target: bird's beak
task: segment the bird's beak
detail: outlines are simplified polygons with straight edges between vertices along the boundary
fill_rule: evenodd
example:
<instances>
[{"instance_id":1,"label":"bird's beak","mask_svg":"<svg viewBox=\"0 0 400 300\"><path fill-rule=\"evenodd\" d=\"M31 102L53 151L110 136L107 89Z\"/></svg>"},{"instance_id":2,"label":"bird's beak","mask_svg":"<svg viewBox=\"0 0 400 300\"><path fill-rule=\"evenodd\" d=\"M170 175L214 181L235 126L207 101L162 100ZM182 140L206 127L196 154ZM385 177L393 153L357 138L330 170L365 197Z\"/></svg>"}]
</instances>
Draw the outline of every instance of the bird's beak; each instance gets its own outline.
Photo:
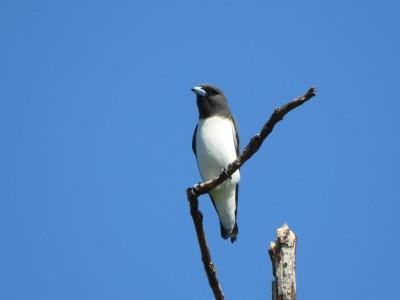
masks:
<instances>
[{"instance_id":1,"label":"bird's beak","mask_svg":"<svg viewBox=\"0 0 400 300\"><path fill-rule=\"evenodd\" d=\"M195 86L197 87L193 87L191 90L198 95L203 97L207 95L206 91L201 87L199 86Z\"/></svg>"}]
</instances>

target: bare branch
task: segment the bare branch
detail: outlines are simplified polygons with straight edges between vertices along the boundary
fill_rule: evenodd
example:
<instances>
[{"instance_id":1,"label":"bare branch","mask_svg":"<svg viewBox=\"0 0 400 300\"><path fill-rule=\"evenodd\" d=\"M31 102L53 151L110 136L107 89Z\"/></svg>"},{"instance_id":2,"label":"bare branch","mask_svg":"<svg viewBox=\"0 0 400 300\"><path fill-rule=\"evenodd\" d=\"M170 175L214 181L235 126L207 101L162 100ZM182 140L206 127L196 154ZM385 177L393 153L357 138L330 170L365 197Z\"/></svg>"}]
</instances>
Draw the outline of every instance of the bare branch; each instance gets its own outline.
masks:
<instances>
[{"instance_id":1,"label":"bare branch","mask_svg":"<svg viewBox=\"0 0 400 300\"><path fill-rule=\"evenodd\" d=\"M187 196L189 200L190 204L190 209L193 220L195 227L199 245L202 255L202 259L204 267L206 273L208 278L209 284L214 294L216 300L223 300L224 296L216 274L216 268L211 259L211 255L208 246L204 230L203 229L203 214L199 211L198 206L198 200L196 196L192 193L192 189L187 189Z\"/></svg>"},{"instance_id":2,"label":"bare branch","mask_svg":"<svg viewBox=\"0 0 400 300\"><path fill-rule=\"evenodd\" d=\"M230 177L234 173L249 159L258 151L266 137L270 134L277 123L282 120L285 115L295 108L301 105L316 95L316 91L315 87L311 87L303 96L294 99L282 106L275 109L270 118L258 134L253 137L245 148L240 156L233 162L226 167L225 171L221 173L218 177L216 177L211 180L205 181L196 185L192 189L192 193L198 196L207 193Z\"/></svg>"},{"instance_id":3,"label":"bare branch","mask_svg":"<svg viewBox=\"0 0 400 300\"><path fill-rule=\"evenodd\" d=\"M275 109L270 118L260 131L260 133L253 137L240 156L233 162L227 166L224 172L211 180L200 183L186 190L188 199L190 203L190 207L192 218L194 223L199 244L202 255L202 260L209 282L211 288L212 288L215 298L219 300L224 298L224 296L216 274L216 268L211 259L211 255L208 246L202 224L203 216L198 207L198 197L203 194L207 193L230 177L234 173L249 159L257 152L266 138L272 131L274 127L288 112L301 105L316 95L316 91L315 87L311 87L303 96L294 99L282 106Z\"/></svg>"}]
</instances>

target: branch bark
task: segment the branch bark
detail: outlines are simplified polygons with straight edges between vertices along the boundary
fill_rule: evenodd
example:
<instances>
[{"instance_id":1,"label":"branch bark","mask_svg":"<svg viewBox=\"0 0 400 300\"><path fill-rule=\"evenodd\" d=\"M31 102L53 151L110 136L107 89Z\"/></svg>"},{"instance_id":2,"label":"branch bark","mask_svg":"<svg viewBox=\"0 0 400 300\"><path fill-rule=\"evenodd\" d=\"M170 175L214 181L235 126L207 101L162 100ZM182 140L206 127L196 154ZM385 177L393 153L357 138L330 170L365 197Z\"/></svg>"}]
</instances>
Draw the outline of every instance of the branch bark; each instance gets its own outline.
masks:
<instances>
[{"instance_id":1,"label":"branch bark","mask_svg":"<svg viewBox=\"0 0 400 300\"><path fill-rule=\"evenodd\" d=\"M297 240L296 236L285 223L283 226L277 230L277 236L275 242L271 242L268 252L273 266L274 281L272 283L272 300L296 300L296 246Z\"/></svg>"},{"instance_id":2,"label":"branch bark","mask_svg":"<svg viewBox=\"0 0 400 300\"><path fill-rule=\"evenodd\" d=\"M212 288L215 298L219 300L224 298L223 293L216 274L216 268L211 259L211 255L209 250L202 223L203 217L202 213L198 210L198 197L209 192L211 190L229 178L249 159L256 153L261 146L263 142L272 131L277 122L282 120L285 115L295 108L301 105L316 95L316 91L315 87L311 87L304 95L294 99L280 107L276 108L265 125L261 129L260 133L254 136L238 158L226 167L224 171L217 177L216 177L211 180L202 182L186 190L187 195L190 205L190 209L196 232L202 256L203 265L209 281L210 287Z\"/></svg>"},{"instance_id":3,"label":"branch bark","mask_svg":"<svg viewBox=\"0 0 400 300\"><path fill-rule=\"evenodd\" d=\"M202 256L203 265L208 278L209 284L214 294L216 300L223 300L224 296L216 274L216 268L211 259L211 256L203 227L203 215L198 208L198 200L196 196L191 192L191 189L187 189L187 194L190 204L190 208L191 214L195 227L198 241Z\"/></svg>"}]
</instances>

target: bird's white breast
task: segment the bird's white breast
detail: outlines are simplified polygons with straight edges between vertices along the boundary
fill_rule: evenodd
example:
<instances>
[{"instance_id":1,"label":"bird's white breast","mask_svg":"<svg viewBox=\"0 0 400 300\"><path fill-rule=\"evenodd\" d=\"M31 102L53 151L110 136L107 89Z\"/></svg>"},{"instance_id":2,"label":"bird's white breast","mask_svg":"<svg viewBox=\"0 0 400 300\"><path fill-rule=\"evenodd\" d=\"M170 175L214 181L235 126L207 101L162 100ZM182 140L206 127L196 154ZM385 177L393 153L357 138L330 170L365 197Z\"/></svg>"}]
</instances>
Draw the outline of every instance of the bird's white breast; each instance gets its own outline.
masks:
<instances>
[{"instance_id":1,"label":"bird's white breast","mask_svg":"<svg viewBox=\"0 0 400 300\"><path fill-rule=\"evenodd\" d=\"M225 167L237 158L234 134L235 134L234 127L231 119L225 118L219 116L216 116L204 119L199 119L196 138L196 155L201 176L205 180L209 180L219 175ZM231 185L239 182L240 177L239 170L232 175Z\"/></svg>"}]
</instances>

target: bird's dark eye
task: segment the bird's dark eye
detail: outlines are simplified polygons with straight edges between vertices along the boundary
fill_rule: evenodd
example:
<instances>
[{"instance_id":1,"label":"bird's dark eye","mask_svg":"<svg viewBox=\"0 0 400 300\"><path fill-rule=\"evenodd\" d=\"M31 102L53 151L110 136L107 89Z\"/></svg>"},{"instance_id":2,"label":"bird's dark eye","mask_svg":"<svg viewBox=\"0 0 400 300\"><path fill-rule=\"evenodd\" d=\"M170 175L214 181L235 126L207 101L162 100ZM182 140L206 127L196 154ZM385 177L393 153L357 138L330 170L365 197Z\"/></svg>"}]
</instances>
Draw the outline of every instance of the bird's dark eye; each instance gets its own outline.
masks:
<instances>
[{"instance_id":1,"label":"bird's dark eye","mask_svg":"<svg viewBox=\"0 0 400 300\"><path fill-rule=\"evenodd\" d=\"M203 88L206 90L207 94L207 95L211 96L219 94L218 93L218 91L212 88L208 87L207 88Z\"/></svg>"}]
</instances>

